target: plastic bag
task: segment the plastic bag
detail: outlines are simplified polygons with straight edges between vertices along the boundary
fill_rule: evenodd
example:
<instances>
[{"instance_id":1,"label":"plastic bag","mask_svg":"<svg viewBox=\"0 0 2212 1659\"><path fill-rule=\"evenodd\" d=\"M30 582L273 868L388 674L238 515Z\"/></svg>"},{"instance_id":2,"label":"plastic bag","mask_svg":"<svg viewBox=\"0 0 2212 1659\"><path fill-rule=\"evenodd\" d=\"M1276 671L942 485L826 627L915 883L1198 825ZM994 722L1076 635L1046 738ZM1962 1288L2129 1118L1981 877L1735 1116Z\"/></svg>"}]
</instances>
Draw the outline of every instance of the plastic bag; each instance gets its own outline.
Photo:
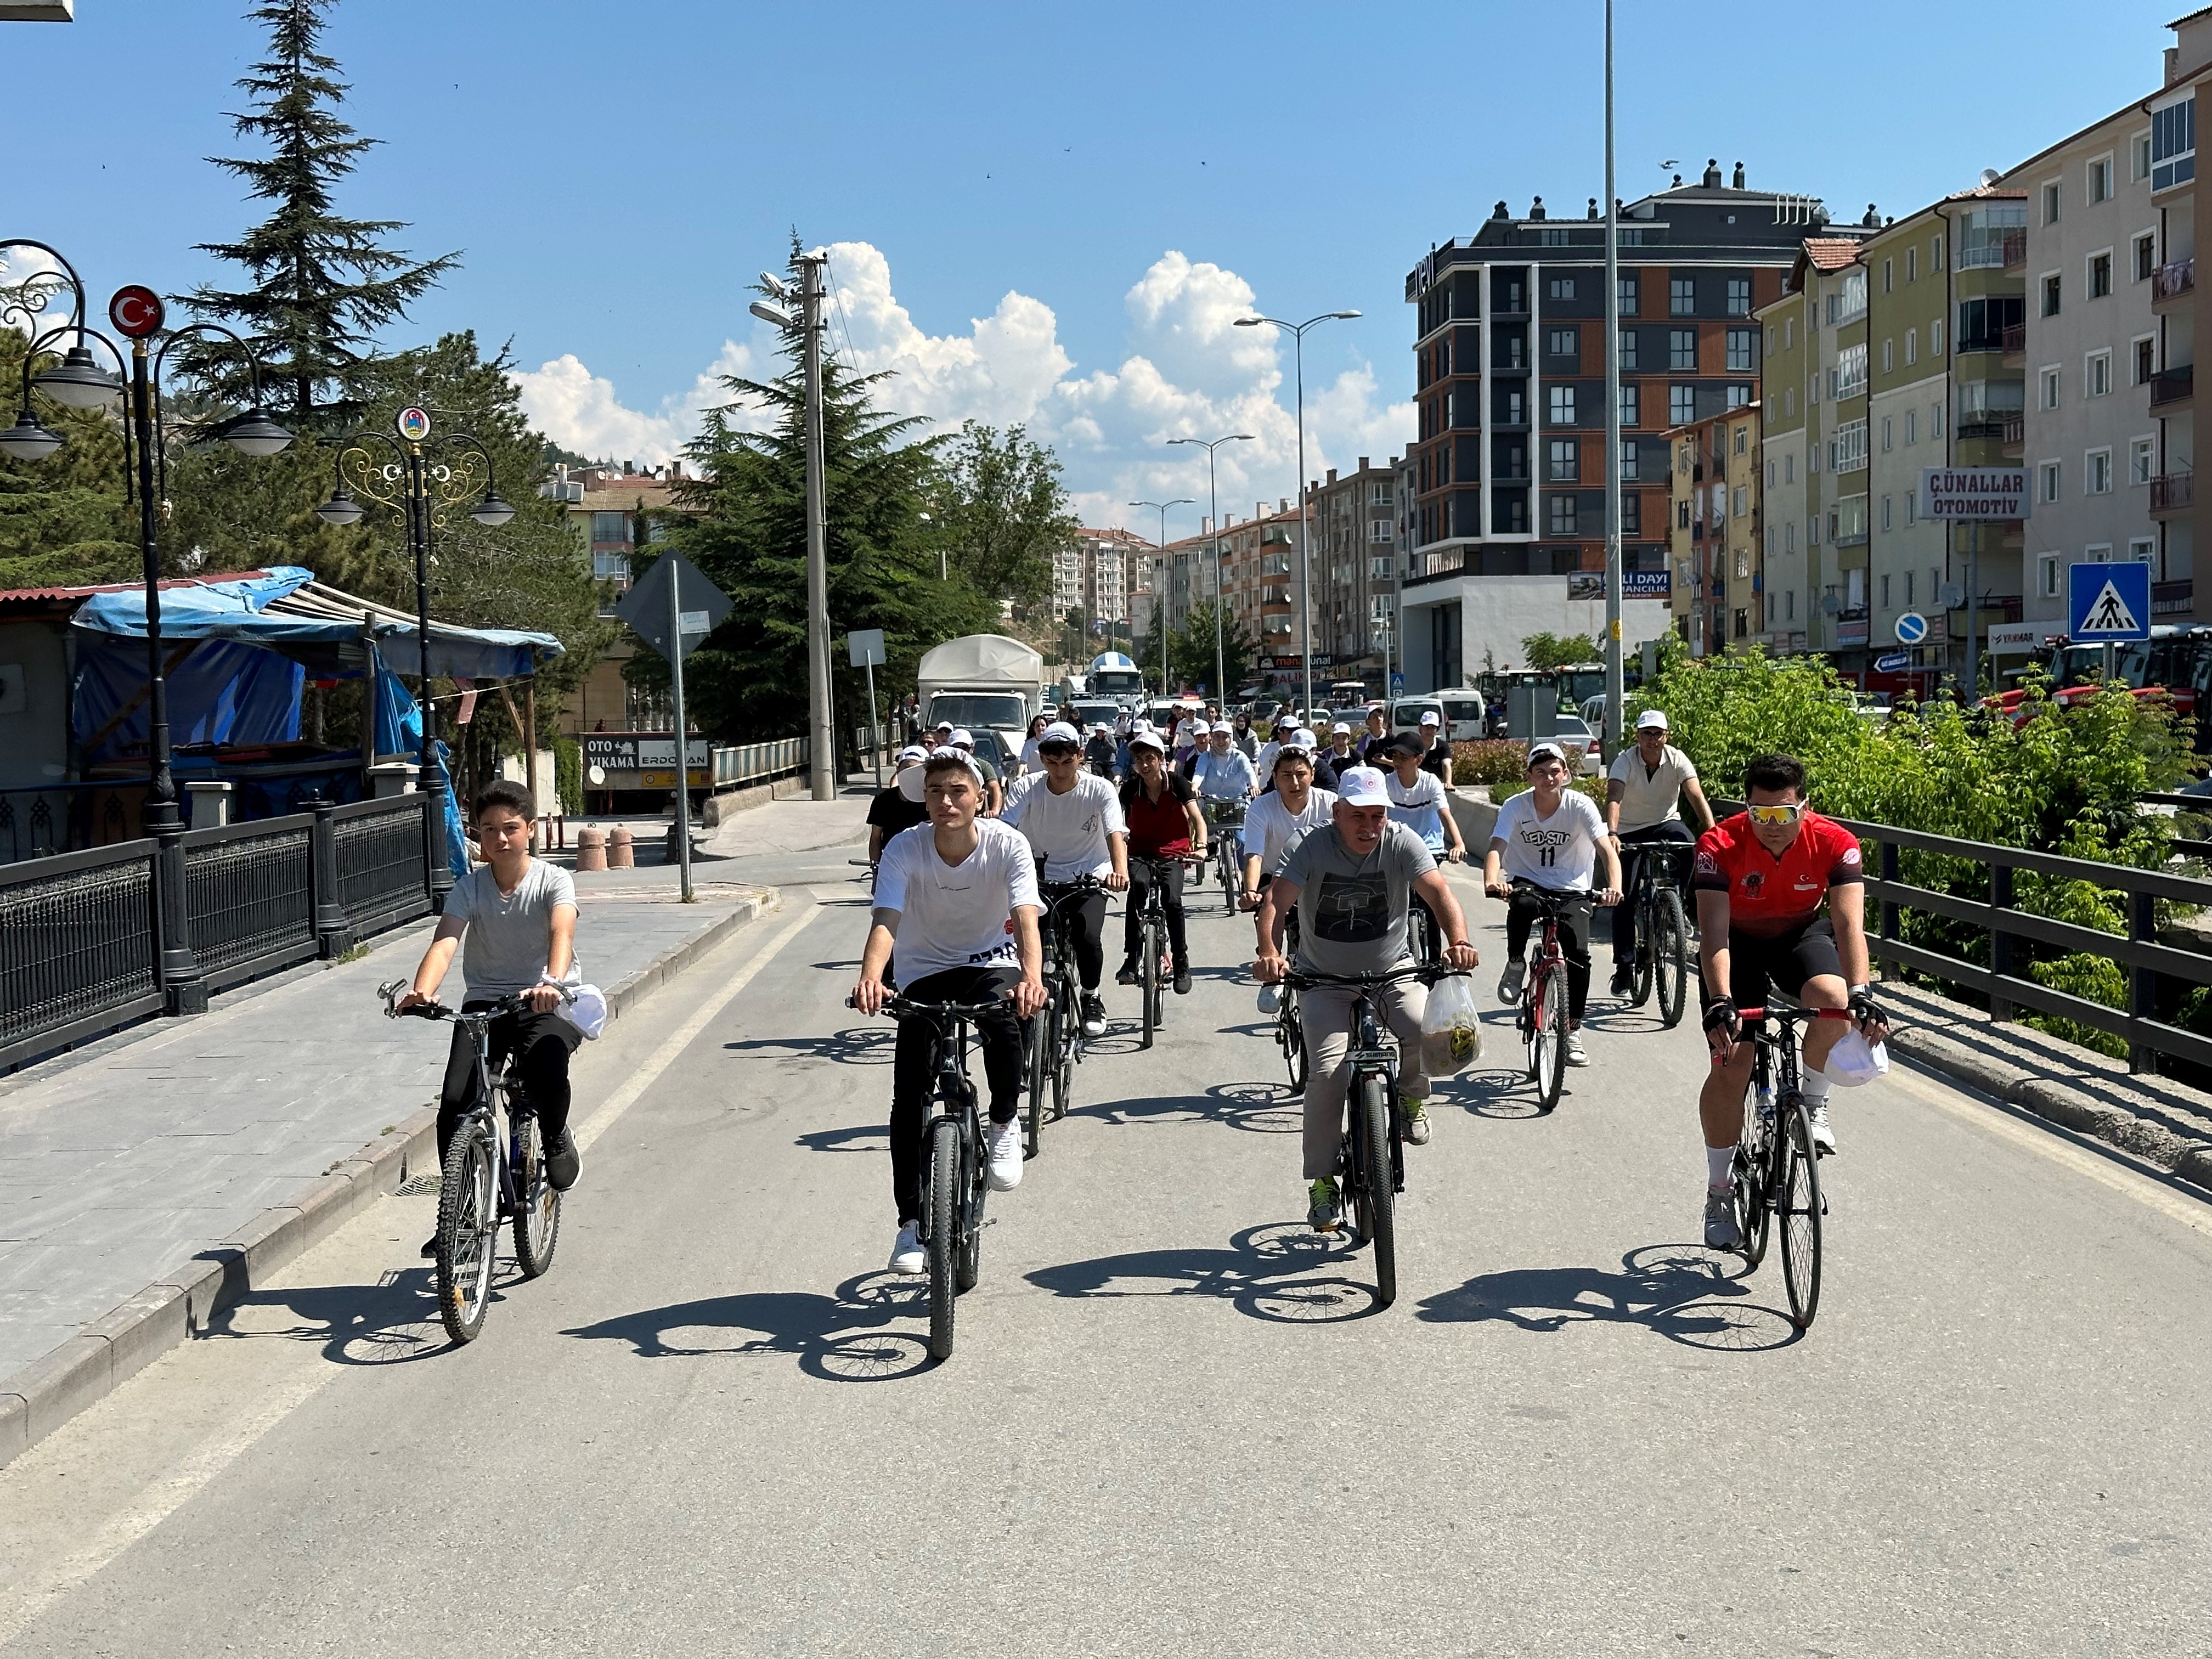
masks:
<instances>
[{"instance_id":1,"label":"plastic bag","mask_svg":"<svg viewBox=\"0 0 2212 1659\"><path fill-rule=\"evenodd\" d=\"M1423 1070L1431 1078L1451 1076L1463 1071L1480 1058L1482 1043L1481 1025L1469 975L1454 975L1439 979L1429 990L1422 1025Z\"/></svg>"},{"instance_id":2,"label":"plastic bag","mask_svg":"<svg viewBox=\"0 0 2212 1659\"><path fill-rule=\"evenodd\" d=\"M1855 1029L1847 1030L1832 1048L1822 1070L1835 1085L1849 1087L1861 1086L1887 1074L1889 1068L1885 1043L1869 1044L1863 1035Z\"/></svg>"}]
</instances>

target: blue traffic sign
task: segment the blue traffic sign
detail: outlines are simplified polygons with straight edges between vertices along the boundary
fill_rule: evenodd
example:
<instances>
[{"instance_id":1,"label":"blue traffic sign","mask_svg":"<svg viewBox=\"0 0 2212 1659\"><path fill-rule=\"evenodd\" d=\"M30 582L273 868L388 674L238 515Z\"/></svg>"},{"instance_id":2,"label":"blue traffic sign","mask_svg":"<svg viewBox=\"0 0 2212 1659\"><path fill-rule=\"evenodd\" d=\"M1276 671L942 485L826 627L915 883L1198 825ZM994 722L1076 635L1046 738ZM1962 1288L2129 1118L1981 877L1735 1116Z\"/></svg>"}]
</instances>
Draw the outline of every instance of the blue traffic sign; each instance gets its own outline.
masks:
<instances>
[{"instance_id":1,"label":"blue traffic sign","mask_svg":"<svg viewBox=\"0 0 2212 1659\"><path fill-rule=\"evenodd\" d=\"M1402 672L1393 672L1389 678L1389 692L1394 696L1402 695L1405 689L1405 677Z\"/></svg>"},{"instance_id":2,"label":"blue traffic sign","mask_svg":"<svg viewBox=\"0 0 2212 1659\"><path fill-rule=\"evenodd\" d=\"M2105 643L2148 640L2151 634L2151 566L2142 560L2112 562L2075 562L2069 564L2069 637L2075 643Z\"/></svg>"},{"instance_id":3,"label":"blue traffic sign","mask_svg":"<svg viewBox=\"0 0 2212 1659\"><path fill-rule=\"evenodd\" d=\"M1876 659L1872 665L1875 672L1888 673L1903 672L1910 666L1911 656L1909 652L1899 651L1883 654Z\"/></svg>"},{"instance_id":4,"label":"blue traffic sign","mask_svg":"<svg viewBox=\"0 0 2212 1659\"><path fill-rule=\"evenodd\" d=\"M1918 646L1925 641L1929 629L1926 617L1917 611L1909 611L1899 615L1893 624L1895 637L1899 644L1908 647Z\"/></svg>"}]
</instances>

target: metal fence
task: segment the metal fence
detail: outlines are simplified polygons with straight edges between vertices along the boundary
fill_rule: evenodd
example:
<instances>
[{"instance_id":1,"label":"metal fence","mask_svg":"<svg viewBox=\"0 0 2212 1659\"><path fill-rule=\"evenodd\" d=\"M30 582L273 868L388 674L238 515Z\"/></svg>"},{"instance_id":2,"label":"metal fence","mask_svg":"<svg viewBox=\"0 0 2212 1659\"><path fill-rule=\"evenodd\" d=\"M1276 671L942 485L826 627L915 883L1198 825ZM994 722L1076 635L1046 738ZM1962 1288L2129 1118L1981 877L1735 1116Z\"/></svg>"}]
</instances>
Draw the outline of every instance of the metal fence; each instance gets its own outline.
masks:
<instances>
[{"instance_id":1,"label":"metal fence","mask_svg":"<svg viewBox=\"0 0 2212 1659\"><path fill-rule=\"evenodd\" d=\"M807 769L811 757L811 739L804 737L734 747L717 747L712 752L712 787L720 790L784 776Z\"/></svg>"},{"instance_id":2,"label":"metal fence","mask_svg":"<svg viewBox=\"0 0 2212 1659\"><path fill-rule=\"evenodd\" d=\"M28 1054L74 1042L161 1007L155 915L155 842L142 839L121 845L23 862L0 870L0 1066L12 1065Z\"/></svg>"},{"instance_id":3,"label":"metal fence","mask_svg":"<svg viewBox=\"0 0 2212 1659\"><path fill-rule=\"evenodd\" d=\"M137 838L148 779L134 779L89 783L57 784L0 790L0 864L120 844Z\"/></svg>"},{"instance_id":4,"label":"metal fence","mask_svg":"<svg viewBox=\"0 0 2212 1659\"><path fill-rule=\"evenodd\" d=\"M357 934L427 912L430 904L424 855L423 812L428 798L418 793L349 804L330 810L335 864L336 898L348 923Z\"/></svg>"},{"instance_id":5,"label":"metal fence","mask_svg":"<svg viewBox=\"0 0 2212 1659\"><path fill-rule=\"evenodd\" d=\"M308 814L211 829L187 835L185 855L186 909L191 945L211 989L311 957L318 953L313 885L313 815Z\"/></svg>"}]
</instances>

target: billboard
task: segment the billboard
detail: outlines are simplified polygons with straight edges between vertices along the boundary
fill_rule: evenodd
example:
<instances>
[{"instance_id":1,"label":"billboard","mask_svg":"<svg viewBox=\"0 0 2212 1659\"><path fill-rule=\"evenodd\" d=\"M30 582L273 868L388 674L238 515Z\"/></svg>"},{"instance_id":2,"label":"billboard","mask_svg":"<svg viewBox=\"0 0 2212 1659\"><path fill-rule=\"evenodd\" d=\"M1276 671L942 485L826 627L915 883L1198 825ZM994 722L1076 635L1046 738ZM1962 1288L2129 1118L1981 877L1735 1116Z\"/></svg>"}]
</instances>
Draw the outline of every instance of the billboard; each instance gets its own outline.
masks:
<instances>
[{"instance_id":1,"label":"billboard","mask_svg":"<svg viewBox=\"0 0 2212 1659\"><path fill-rule=\"evenodd\" d=\"M1671 573L1664 568L1654 571L1630 570L1623 571L1623 599L1668 600L1671 594ZM1602 601L1605 598L1605 574L1601 572L1571 572L1567 577L1567 596L1570 601Z\"/></svg>"},{"instance_id":2,"label":"billboard","mask_svg":"<svg viewBox=\"0 0 2212 1659\"><path fill-rule=\"evenodd\" d=\"M2024 467L2004 466L1989 467L1955 466L1924 468L1922 484L1923 512L1926 517L1965 521L2002 521L2025 519L2028 514L2027 471Z\"/></svg>"}]
</instances>

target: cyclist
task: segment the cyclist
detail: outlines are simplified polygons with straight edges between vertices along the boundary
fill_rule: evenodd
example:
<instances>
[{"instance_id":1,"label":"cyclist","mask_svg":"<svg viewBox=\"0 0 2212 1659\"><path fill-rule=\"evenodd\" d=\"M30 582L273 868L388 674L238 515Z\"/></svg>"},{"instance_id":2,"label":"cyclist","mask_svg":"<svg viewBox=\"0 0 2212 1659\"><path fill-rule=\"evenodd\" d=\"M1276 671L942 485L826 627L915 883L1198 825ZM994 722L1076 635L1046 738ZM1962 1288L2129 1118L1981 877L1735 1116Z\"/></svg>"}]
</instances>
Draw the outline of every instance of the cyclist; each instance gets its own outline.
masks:
<instances>
[{"instance_id":1,"label":"cyclist","mask_svg":"<svg viewBox=\"0 0 2212 1659\"><path fill-rule=\"evenodd\" d=\"M1364 763L1363 757L1355 752L1353 736L1350 724L1341 720L1332 722L1329 730L1329 759L1333 766L1340 770L1348 767Z\"/></svg>"},{"instance_id":2,"label":"cyclist","mask_svg":"<svg viewBox=\"0 0 2212 1659\"><path fill-rule=\"evenodd\" d=\"M1104 724L1092 724L1084 750L1085 763L1090 773L1110 781L1115 778L1117 761L1117 744L1111 728Z\"/></svg>"},{"instance_id":3,"label":"cyclist","mask_svg":"<svg viewBox=\"0 0 2212 1659\"><path fill-rule=\"evenodd\" d=\"M875 864L890 839L902 831L928 821L928 811L923 797L921 765L929 752L920 745L908 745L896 754L892 781L874 795L866 820L870 830L868 861Z\"/></svg>"},{"instance_id":4,"label":"cyclist","mask_svg":"<svg viewBox=\"0 0 2212 1659\"><path fill-rule=\"evenodd\" d=\"M1596 904L1613 907L1620 899L1619 860L1593 800L1569 786L1565 750L1557 743L1545 738L1530 745L1525 769L1530 789L1508 799L1500 810L1485 860L1484 890L1492 896L1508 900L1508 960L1498 988L1499 1001L1511 1006L1522 995L1528 938L1543 908L1537 894L1511 886L1518 879L1553 895L1566 895L1560 914L1561 945L1567 966L1570 1020L1564 1059L1571 1066L1589 1064L1578 1034L1587 1002L1590 970L1589 941L1593 876L1601 860L1605 884L1595 895Z\"/></svg>"},{"instance_id":5,"label":"cyclist","mask_svg":"<svg viewBox=\"0 0 2212 1659\"><path fill-rule=\"evenodd\" d=\"M1465 841L1438 779L1423 766L1424 751L1419 738L1407 733L1386 751L1385 786L1390 799L1389 817L1419 836L1435 860L1457 864L1466 857ZM1431 936L1440 941L1443 934L1431 914Z\"/></svg>"},{"instance_id":6,"label":"cyclist","mask_svg":"<svg viewBox=\"0 0 2212 1659\"><path fill-rule=\"evenodd\" d=\"M988 758L975 754L975 738L968 730L957 728L951 732L949 741L950 746L965 754L984 783L984 817L996 817L1002 812L1005 799L1004 783L996 764Z\"/></svg>"},{"instance_id":7,"label":"cyclist","mask_svg":"<svg viewBox=\"0 0 2212 1659\"><path fill-rule=\"evenodd\" d=\"M1207 852L1207 830L1192 786L1168 768L1165 741L1158 732L1147 729L1133 733L1131 774L1118 798L1128 830L1130 854L1166 861L1162 872L1142 864L1131 864L1129 896L1125 907L1125 959L1116 977L1121 984L1135 985L1142 981L1139 953L1142 949L1141 914L1154 880L1164 872L1162 896L1170 944L1174 990L1188 995L1191 985L1183 896L1185 860L1204 860Z\"/></svg>"},{"instance_id":8,"label":"cyclist","mask_svg":"<svg viewBox=\"0 0 2212 1659\"><path fill-rule=\"evenodd\" d=\"M1056 899L1080 877L1097 878L1109 891L1124 892L1128 885L1127 827L1115 789L1108 781L1081 770L1078 732L1070 724L1048 725L1036 741L1042 773L1017 780L1001 821L1019 829L1039 861L1042 896ZM1103 967L1106 894L1094 890L1060 908L1071 930L1070 940L1082 987L1080 1017L1085 1036L1101 1036L1105 1031L1105 1008L1099 994Z\"/></svg>"},{"instance_id":9,"label":"cyclist","mask_svg":"<svg viewBox=\"0 0 2212 1659\"><path fill-rule=\"evenodd\" d=\"M1024 1072L1021 1022L1045 1006L1038 921L1040 905L1031 850L1018 831L981 817L984 779L973 756L948 748L934 750L925 763L925 789L932 821L893 838L879 863L871 926L852 1002L864 1015L878 1013L890 997L887 968L905 995L918 1001L980 1003L1004 995L1005 1008L975 1020L991 1100L987 1152L990 1187L1001 1192L1019 1184L1024 1155L1018 1120ZM925 1263L920 1237L925 1133L933 1079L928 1070L935 1034L929 1020L902 1020L896 1046L890 1134L898 1231L890 1263L891 1272L920 1273Z\"/></svg>"},{"instance_id":10,"label":"cyclist","mask_svg":"<svg viewBox=\"0 0 2212 1659\"><path fill-rule=\"evenodd\" d=\"M1292 843L1262 900L1258 915L1255 974L1263 984L1279 983L1290 966L1282 953L1286 917L1295 909L1300 920L1297 966L1326 975L1382 973L1407 962L1409 902L1419 895L1445 926L1447 965L1464 972L1479 962L1455 897L1420 839L1388 817L1389 798L1382 773L1364 766L1345 771L1328 826L1311 830ZM1309 1184L1309 1223L1318 1232L1334 1232L1342 1224L1341 1201L1334 1173L1350 1070L1351 1015L1355 993L1346 988L1317 986L1301 992L1301 1012L1310 1060L1304 1097L1304 1171ZM1380 988L1371 1000L1400 1042L1399 1097L1407 1140L1425 1145L1431 1134L1425 1104L1431 1085L1422 1066L1421 1026L1427 988L1413 980Z\"/></svg>"},{"instance_id":11,"label":"cyclist","mask_svg":"<svg viewBox=\"0 0 2212 1659\"><path fill-rule=\"evenodd\" d=\"M1680 799L1686 794L1701 830L1711 830L1716 820L1702 791L1696 769L1687 756L1670 744L1668 717L1662 710L1649 708L1638 717L1634 745L1618 755L1608 773L1605 818L1619 854L1623 893L1634 892L1640 860L1635 848L1657 841L1692 844L1696 838L1680 816ZM1634 967L1635 907L1626 902L1616 908L1613 919L1613 972L1610 994L1623 996L1632 988Z\"/></svg>"},{"instance_id":12,"label":"cyclist","mask_svg":"<svg viewBox=\"0 0 2212 1659\"><path fill-rule=\"evenodd\" d=\"M1312 756L1304 748L1290 744L1279 752L1269 791L1257 798L1248 812L1243 832L1244 865L1239 908L1256 912L1262 895L1280 867L1290 846L1307 831L1332 823L1336 794L1314 786ZM1259 1012L1271 1015L1279 1010L1279 994L1273 984L1262 986L1259 998ZM1295 952L1299 926L1294 911L1289 920L1287 944Z\"/></svg>"},{"instance_id":13,"label":"cyclist","mask_svg":"<svg viewBox=\"0 0 2212 1659\"><path fill-rule=\"evenodd\" d=\"M395 1005L399 1010L434 1001L463 939L464 1012L477 1011L511 995L523 996L529 1011L502 1015L489 1026L489 1059L495 1072L510 1056L538 1118L550 1185L565 1192L580 1178L580 1159L568 1126L570 1107L569 1059L583 1034L560 1014L561 988L581 982L573 944L579 912L570 872L529 853L534 813L533 798L522 785L501 779L485 786L473 799L471 817L483 861L455 881L410 989ZM441 1165L462 1118L475 1103L475 1041L465 1027L455 1025L441 1090L436 1130ZM421 1253L435 1255L434 1234Z\"/></svg>"},{"instance_id":14,"label":"cyclist","mask_svg":"<svg viewBox=\"0 0 2212 1659\"><path fill-rule=\"evenodd\" d=\"M1217 724L1210 729L1207 750L1199 757L1191 778L1203 802L1237 802L1248 799L1257 787L1257 780L1252 761L1233 745L1231 730L1226 724Z\"/></svg>"},{"instance_id":15,"label":"cyclist","mask_svg":"<svg viewBox=\"0 0 2212 1659\"><path fill-rule=\"evenodd\" d=\"M1863 872L1859 842L1848 830L1806 806L1806 769L1792 756L1769 753L1749 761L1745 774L1746 809L1705 832L1698 843L1692 881L1698 903L1705 1030L1716 1064L1701 1089L1699 1108L1709 1170L1705 1239L1714 1249L1731 1249L1741 1241L1731 1209L1732 1172L1754 1049L1742 1042L1739 1008L1763 1006L1771 988L1790 994L1806 1008L1848 1009L1857 1030L1871 1043L1887 1036L1887 1019L1872 994L1863 912ZM1826 1109L1832 1082L1822 1069L1845 1022L1817 1019L1805 1028L1801 1086L1818 1152L1836 1150Z\"/></svg>"},{"instance_id":16,"label":"cyclist","mask_svg":"<svg viewBox=\"0 0 2212 1659\"><path fill-rule=\"evenodd\" d=\"M1423 747L1422 769L1434 775L1447 791L1455 789L1452 775L1453 753L1450 740L1442 734L1441 714L1436 708L1425 708L1420 714L1419 740Z\"/></svg>"},{"instance_id":17,"label":"cyclist","mask_svg":"<svg viewBox=\"0 0 2212 1659\"><path fill-rule=\"evenodd\" d=\"M1050 721L1045 714L1041 713L1031 717L1018 759L1021 776L1034 775L1042 769L1038 750L1042 735Z\"/></svg>"}]
</instances>

